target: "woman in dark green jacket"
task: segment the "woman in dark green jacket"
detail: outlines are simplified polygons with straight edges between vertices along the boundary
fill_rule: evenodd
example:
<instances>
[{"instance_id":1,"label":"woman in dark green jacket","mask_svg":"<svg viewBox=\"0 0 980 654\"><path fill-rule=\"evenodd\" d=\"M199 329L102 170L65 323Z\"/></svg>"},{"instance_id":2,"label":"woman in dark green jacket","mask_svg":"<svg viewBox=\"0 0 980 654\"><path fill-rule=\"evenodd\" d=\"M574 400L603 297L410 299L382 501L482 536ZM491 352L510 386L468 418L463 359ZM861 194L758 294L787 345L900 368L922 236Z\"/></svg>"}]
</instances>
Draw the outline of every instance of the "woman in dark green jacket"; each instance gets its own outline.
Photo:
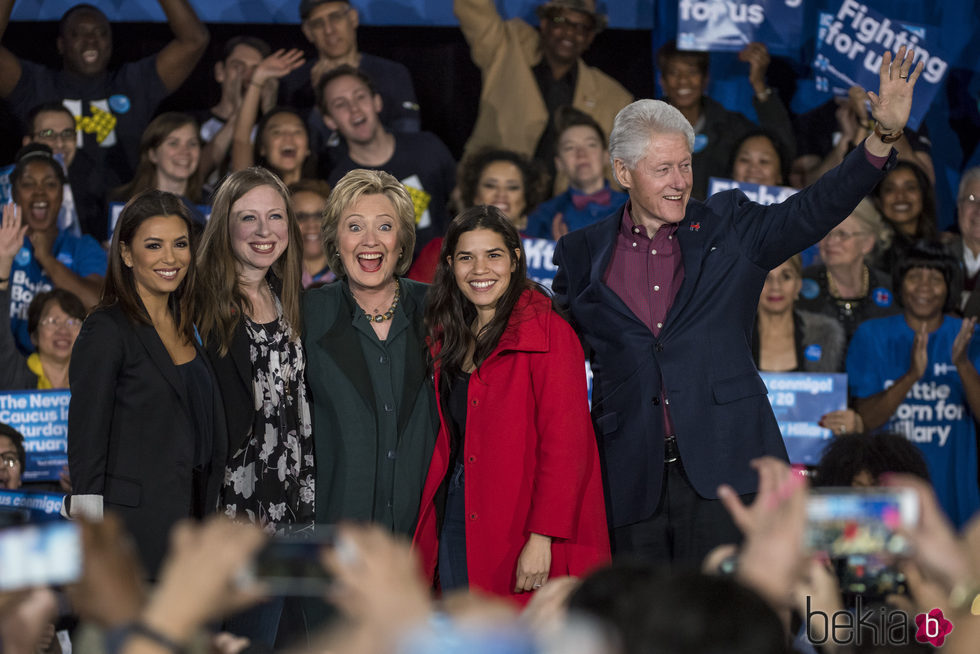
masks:
<instances>
[{"instance_id":1,"label":"woman in dark green jacket","mask_svg":"<svg viewBox=\"0 0 980 654\"><path fill-rule=\"evenodd\" d=\"M331 193L323 220L324 247L338 281L305 293L302 336L308 357L307 380L312 392L316 466L316 519L319 524L348 520L375 522L397 533L412 535L417 519L422 489L439 425L433 386L427 371L423 319L426 285L400 277L410 266L415 240L413 202L401 183L385 172L359 169L344 175Z\"/></svg>"}]
</instances>

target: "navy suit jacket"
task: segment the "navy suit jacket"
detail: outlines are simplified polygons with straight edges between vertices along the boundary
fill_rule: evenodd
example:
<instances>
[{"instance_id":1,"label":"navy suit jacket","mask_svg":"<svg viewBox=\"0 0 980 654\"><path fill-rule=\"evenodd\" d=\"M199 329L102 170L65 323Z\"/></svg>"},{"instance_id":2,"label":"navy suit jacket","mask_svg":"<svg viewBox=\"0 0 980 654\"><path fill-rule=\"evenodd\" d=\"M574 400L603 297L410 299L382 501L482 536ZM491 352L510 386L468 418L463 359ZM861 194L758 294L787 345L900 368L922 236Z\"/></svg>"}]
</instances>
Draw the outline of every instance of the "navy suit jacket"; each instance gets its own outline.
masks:
<instances>
[{"instance_id":1,"label":"navy suit jacket","mask_svg":"<svg viewBox=\"0 0 980 654\"><path fill-rule=\"evenodd\" d=\"M685 277L657 338L603 280L615 247L623 211L562 237L553 256L558 269L553 285L559 303L566 307L578 332L591 349L594 377L592 410L602 461L609 523L614 528L650 518L659 503L664 465L663 395L668 405L685 471L695 490L704 498L716 498L718 484L729 483L740 495L756 491L758 477L748 462L765 454L787 459L781 435L751 354L751 332L762 287L768 271L817 241L842 221L884 175L867 160L863 145L814 184L778 205L764 206L752 202L740 191L722 192L702 203L691 199L677 231ZM886 167L893 165L894 151Z\"/></svg>"}]
</instances>

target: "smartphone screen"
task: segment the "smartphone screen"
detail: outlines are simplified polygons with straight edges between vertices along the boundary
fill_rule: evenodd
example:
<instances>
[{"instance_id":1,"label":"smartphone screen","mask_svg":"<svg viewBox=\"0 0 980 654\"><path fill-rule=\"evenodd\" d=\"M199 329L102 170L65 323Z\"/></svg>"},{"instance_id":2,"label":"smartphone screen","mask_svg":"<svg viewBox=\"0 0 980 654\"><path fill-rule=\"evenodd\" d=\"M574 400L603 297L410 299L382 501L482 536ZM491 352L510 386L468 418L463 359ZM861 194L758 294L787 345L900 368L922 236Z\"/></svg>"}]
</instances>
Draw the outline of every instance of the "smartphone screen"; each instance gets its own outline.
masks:
<instances>
[{"instance_id":1,"label":"smartphone screen","mask_svg":"<svg viewBox=\"0 0 980 654\"><path fill-rule=\"evenodd\" d=\"M900 554L908 551L908 542L896 531L901 527L911 526L918 520L918 501L914 491L907 489L877 488L824 488L814 490L808 499L807 543L812 550L826 552L832 557L886 553L891 554Z\"/></svg>"},{"instance_id":2,"label":"smartphone screen","mask_svg":"<svg viewBox=\"0 0 980 654\"><path fill-rule=\"evenodd\" d=\"M258 554L253 562L244 573L240 581L245 584L257 583L262 585L263 591L271 595L287 595L322 596L332 580L321 562L321 553L324 547L331 547L334 541L333 530L318 526L316 536L273 536Z\"/></svg>"},{"instance_id":3,"label":"smartphone screen","mask_svg":"<svg viewBox=\"0 0 980 654\"><path fill-rule=\"evenodd\" d=\"M35 586L61 585L78 581L82 567L82 552L78 524L65 521L40 523L0 529L0 590L13 590Z\"/></svg>"}]
</instances>

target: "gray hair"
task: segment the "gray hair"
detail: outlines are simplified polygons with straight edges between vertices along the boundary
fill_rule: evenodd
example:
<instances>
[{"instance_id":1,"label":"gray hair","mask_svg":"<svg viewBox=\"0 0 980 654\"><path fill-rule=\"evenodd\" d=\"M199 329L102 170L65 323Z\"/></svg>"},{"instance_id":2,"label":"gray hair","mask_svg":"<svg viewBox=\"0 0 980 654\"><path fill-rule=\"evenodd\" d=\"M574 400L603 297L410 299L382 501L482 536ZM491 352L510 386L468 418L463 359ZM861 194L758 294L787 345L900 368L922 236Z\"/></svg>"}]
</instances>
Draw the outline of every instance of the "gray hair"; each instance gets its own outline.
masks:
<instances>
[{"instance_id":1,"label":"gray hair","mask_svg":"<svg viewBox=\"0 0 980 654\"><path fill-rule=\"evenodd\" d=\"M980 166L976 166L968 169L962 174L958 190L957 200L958 202L962 200L966 197L966 188L971 184L979 180L980 180Z\"/></svg>"},{"instance_id":2,"label":"gray hair","mask_svg":"<svg viewBox=\"0 0 980 654\"><path fill-rule=\"evenodd\" d=\"M678 109L662 101L645 99L634 102L619 111L615 118L613 127L609 137L609 151L610 161L615 175L615 161L620 159L629 171L635 169L638 163L645 155L652 136L658 133L677 133L686 136L689 148L693 151L695 135L693 127Z\"/></svg>"}]
</instances>

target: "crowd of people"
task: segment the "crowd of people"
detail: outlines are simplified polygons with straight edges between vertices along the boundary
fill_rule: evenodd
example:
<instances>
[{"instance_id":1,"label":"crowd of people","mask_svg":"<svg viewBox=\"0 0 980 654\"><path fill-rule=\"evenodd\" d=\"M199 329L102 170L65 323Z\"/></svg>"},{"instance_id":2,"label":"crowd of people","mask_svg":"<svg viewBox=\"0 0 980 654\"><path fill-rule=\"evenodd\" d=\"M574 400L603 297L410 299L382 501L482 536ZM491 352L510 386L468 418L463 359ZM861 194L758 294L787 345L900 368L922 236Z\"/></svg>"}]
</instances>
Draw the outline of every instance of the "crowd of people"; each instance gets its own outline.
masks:
<instances>
[{"instance_id":1,"label":"crowd of people","mask_svg":"<svg viewBox=\"0 0 980 654\"><path fill-rule=\"evenodd\" d=\"M767 78L771 55L760 42L741 51L759 124L706 95L710 57L666 43L654 62L662 100L640 99L581 58L607 21L593 0L547 0L537 7L538 26L501 16L492 0L454 0L454 11L482 78L476 124L459 163L435 134L424 132L411 76L405 66L357 49L358 8L347 0L299 0L300 31L316 52L273 47L251 35L232 38L213 68L221 100L199 113L157 112L161 101L184 83L207 49L210 35L188 0L159 0L174 39L153 56L111 70L112 26L96 6L74 4L59 21L60 70L22 60L0 44L0 96L25 125L0 223L0 391L69 389L67 467L42 489L65 493L61 514L79 526L83 568L68 587L0 589L0 650L13 653L84 651L167 654L204 647L226 654L282 648L365 653L455 651L632 653L659 652L916 652L925 642L964 654L980 643L980 483L976 418L980 413L980 286L980 170L961 176L956 233L939 233L928 137L906 127L922 64L906 46L881 57L878 89L859 90L794 120ZM885 523L904 547L840 555L813 541L811 486L869 488L915 505L911 520ZM821 462L807 470L792 467L760 373L847 373L848 405L812 419L831 431ZM246 578L260 550L269 543L313 545L327 581L310 597ZM29 493L30 440L0 422L0 490ZM530 279L527 238L552 241L556 273L549 287ZM782 202L756 203L738 189L709 193L709 178L791 189ZM0 0L0 36L7 27L15 0ZM879 614L865 626L862 602Z\"/></svg>"}]
</instances>

